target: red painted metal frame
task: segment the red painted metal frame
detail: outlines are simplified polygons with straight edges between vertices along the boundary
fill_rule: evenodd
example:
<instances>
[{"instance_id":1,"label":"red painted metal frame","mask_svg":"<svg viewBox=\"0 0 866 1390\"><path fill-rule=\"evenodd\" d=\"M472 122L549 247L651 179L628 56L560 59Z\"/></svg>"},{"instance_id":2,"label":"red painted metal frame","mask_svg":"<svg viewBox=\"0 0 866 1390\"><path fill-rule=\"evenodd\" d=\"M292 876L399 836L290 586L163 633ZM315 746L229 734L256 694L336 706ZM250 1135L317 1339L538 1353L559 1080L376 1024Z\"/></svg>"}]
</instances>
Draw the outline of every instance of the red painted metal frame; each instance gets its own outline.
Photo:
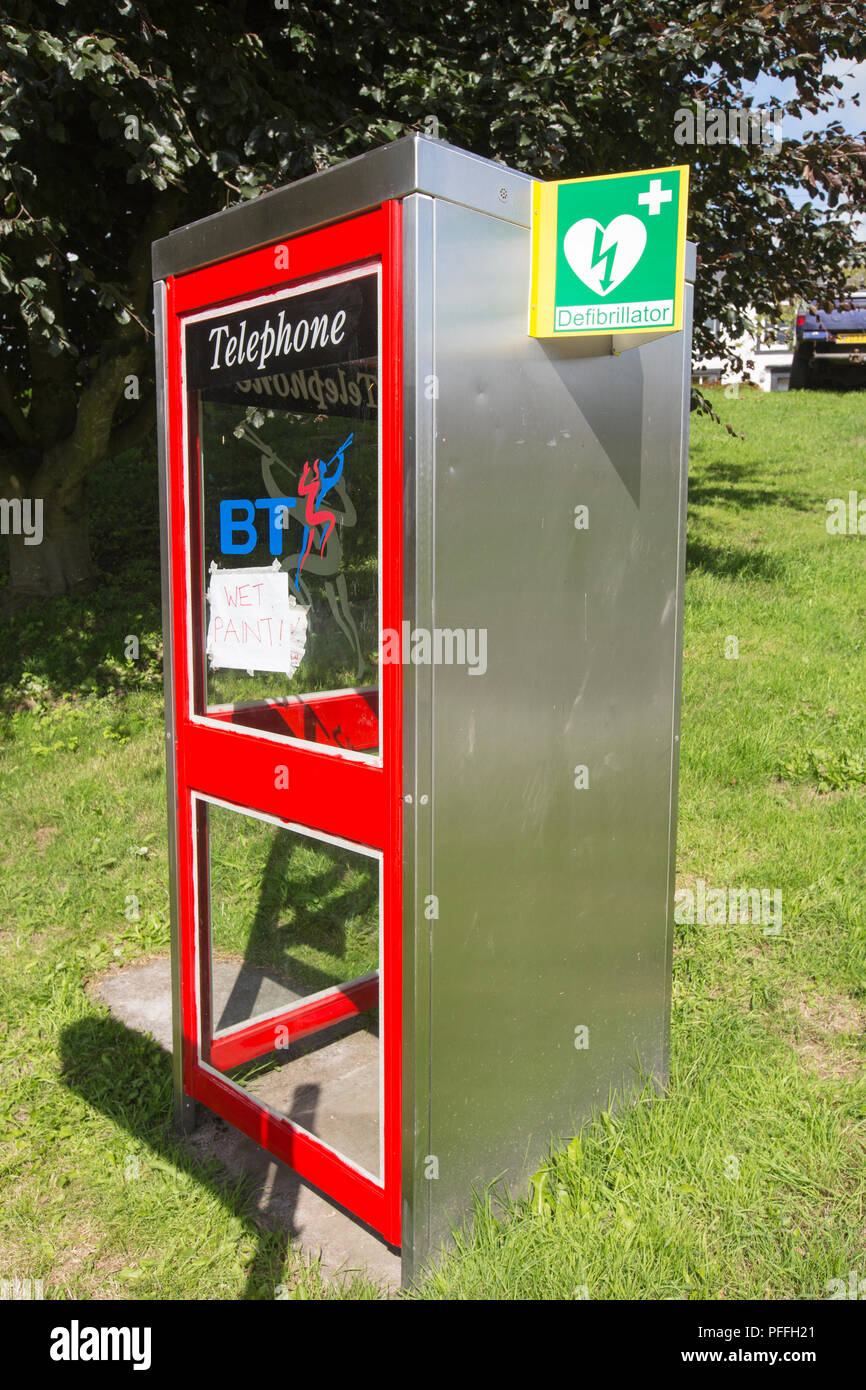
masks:
<instances>
[{"instance_id":1,"label":"red painted metal frame","mask_svg":"<svg viewBox=\"0 0 866 1390\"><path fill-rule=\"evenodd\" d=\"M324 694L313 694L254 703L248 706L211 710L209 717L228 723L356 751L376 749L379 737L378 694L372 689L368 691L341 691Z\"/></svg>"},{"instance_id":2,"label":"red painted metal frame","mask_svg":"<svg viewBox=\"0 0 866 1390\"><path fill-rule=\"evenodd\" d=\"M210 1062L219 1070L226 1070L288 1045L335 1023L359 1015L377 1006L379 993L378 975L373 975L336 987L309 1001L294 1006L288 1010L252 1022L244 1027L214 1038L210 1045Z\"/></svg>"},{"instance_id":3,"label":"red painted metal frame","mask_svg":"<svg viewBox=\"0 0 866 1390\"><path fill-rule=\"evenodd\" d=\"M382 430L382 627L400 630L402 612L402 272L400 203L390 202L369 213L287 240L289 271L277 271L274 245L167 281L167 354L171 517L172 629L175 669L178 836L184 1085L187 1092L221 1115L397 1245L400 1240L402 914L401 898L402 720L402 668L398 662L380 665L381 767L342 755L333 737L307 746L260 737L248 726L220 727L221 718L192 722L190 694L201 666L199 634L188 629L196 609L190 589L191 575L199 573L196 525L189 527L193 554L188 556L181 367L182 316L356 265L382 263L380 406ZM201 803L192 804L195 792L381 850L383 858L383 920L381 1016L384 1080L384 1170L378 1183L287 1119L275 1114L199 1062L198 1029L211 1023L203 993L203 1019L199 1020L196 984L197 959L196 874L200 904L207 910L207 887L196 861L196 835L202 836ZM355 1012L358 1000L347 987L329 1007ZM198 458L191 458L190 508L196 518ZM299 1027L316 1020L316 1006L302 1006L293 1018ZM276 789L274 769L278 762L288 767L288 789ZM317 1027L329 1022L327 1002L319 1010ZM216 1039L216 1055L229 1042Z\"/></svg>"}]
</instances>

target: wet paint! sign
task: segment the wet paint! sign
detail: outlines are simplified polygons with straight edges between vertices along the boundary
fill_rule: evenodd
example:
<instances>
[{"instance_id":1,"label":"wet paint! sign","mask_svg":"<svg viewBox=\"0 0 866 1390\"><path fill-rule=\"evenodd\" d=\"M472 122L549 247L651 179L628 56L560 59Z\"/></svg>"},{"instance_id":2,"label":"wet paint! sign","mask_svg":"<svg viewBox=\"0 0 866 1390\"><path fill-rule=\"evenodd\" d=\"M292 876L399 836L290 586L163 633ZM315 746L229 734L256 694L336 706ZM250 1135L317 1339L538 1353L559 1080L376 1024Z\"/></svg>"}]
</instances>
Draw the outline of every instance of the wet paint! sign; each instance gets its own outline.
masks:
<instances>
[{"instance_id":1,"label":"wet paint! sign","mask_svg":"<svg viewBox=\"0 0 866 1390\"><path fill-rule=\"evenodd\" d=\"M640 341L682 328L688 166L677 167L534 185L533 195L533 226L529 334L540 338L613 336Z\"/></svg>"},{"instance_id":2,"label":"wet paint! sign","mask_svg":"<svg viewBox=\"0 0 866 1390\"><path fill-rule=\"evenodd\" d=\"M215 564L211 567L208 599L210 612L206 643L206 650L213 668L231 668L252 671L274 671L293 676L304 654L308 630L307 607L300 605L289 592L289 577L275 561L275 566L220 570Z\"/></svg>"}]
</instances>

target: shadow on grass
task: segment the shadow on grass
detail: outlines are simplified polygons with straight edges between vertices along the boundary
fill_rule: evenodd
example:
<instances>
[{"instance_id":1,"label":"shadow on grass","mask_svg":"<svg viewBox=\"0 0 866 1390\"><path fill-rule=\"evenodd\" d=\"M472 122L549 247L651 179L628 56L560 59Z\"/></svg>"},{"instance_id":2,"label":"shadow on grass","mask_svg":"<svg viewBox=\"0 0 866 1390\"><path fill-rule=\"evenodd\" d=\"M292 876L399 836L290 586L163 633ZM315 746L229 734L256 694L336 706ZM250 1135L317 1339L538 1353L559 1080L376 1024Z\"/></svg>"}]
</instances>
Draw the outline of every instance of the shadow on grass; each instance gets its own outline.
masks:
<instances>
[{"instance_id":1,"label":"shadow on grass","mask_svg":"<svg viewBox=\"0 0 866 1390\"><path fill-rule=\"evenodd\" d=\"M46 597L6 616L0 624L0 707L6 711L70 695L99 694L157 685L161 678L161 635L158 507L156 462L151 448L103 462L90 480L88 490L94 579L85 589L61 597ZM0 543L0 604L3 598L8 568L8 543L3 537ZM139 656L131 661L126 654L128 636L139 639Z\"/></svg>"},{"instance_id":2,"label":"shadow on grass","mask_svg":"<svg viewBox=\"0 0 866 1390\"><path fill-rule=\"evenodd\" d=\"M780 559L764 550L726 544L715 545L707 541L693 538L687 541L686 558L686 570L688 575L701 571L723 578L754 579L768 581L777 581L784 575L785 565Z\"/></svg>"},{"instance_id":3,"label":"shadow on grass","mask_svg":"<svg viewBox=\"0 0 866 1390\"><path fill-rule=\"evenodd\" d=\"M688 492L690 506L714 505L719 504L732 507L740 511L758 507L773 507L784 506L804 513L814 511L814 502L807 495L792 493L790 488L783 489L773 486L755 486L743 465L719 462L701 469L700 475L690 477Z\"/></svg>"},{"instance_id":4,"label":"shadow on grass","mask_svg":"<svg viewBox=\"0 0 866 1390\"><path fill-rule=\"evenodd\" d=\"M67 697L109 694L150 687L158 690L161 679L161 647L158 588L147 579L132 593L128 583L99 583L87 593L45 600L7 618L0 626L0 704L6 711ZM137 638L139 657L128 661L125 655L129 637Z\"/></svg>"},{"instance_id":5,"label":"shadow on grass","mask_svg":"<svg viewBox=\"0 0 866 1390\"><path fill-rule=\"evenodd\" d=\"M290 1258L290 1242L299 1236L294 1219L301 1184L296 1174L279 1164L279 1181L274 1179L274 1158L202 1108L201 1126L187 1141L180 1138L171 1125L172 1101L171 1057L156 1042L110 1018L92 1017L65 1028L59 1041L63 1084L141 1144L146 1145L154 1159L190 1176L206 1191L217 1198L257 1242L248 1270L242 1300L272 1300L286 1273L291 1280L296 1271ZM244 1150L244 1172L236 1177L219 1159L227 1143ZM269 1193L265 1206L256 1203L263 1190Z\"/></svg>"}]
</instances>

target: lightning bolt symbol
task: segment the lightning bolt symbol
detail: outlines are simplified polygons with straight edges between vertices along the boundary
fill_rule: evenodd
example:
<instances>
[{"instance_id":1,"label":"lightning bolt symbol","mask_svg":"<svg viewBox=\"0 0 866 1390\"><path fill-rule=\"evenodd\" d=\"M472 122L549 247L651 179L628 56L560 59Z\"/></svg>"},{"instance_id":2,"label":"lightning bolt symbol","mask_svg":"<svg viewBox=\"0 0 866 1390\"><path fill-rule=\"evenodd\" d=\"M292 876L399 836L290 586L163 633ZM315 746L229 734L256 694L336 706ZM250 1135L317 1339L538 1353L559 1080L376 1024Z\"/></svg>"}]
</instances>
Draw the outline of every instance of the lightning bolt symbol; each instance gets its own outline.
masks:
<instances>
[{"instance_id":1,"label":"lightning bolt symbol","mask_svg":"<svg viewBox=\"0 0 866 1390\"><path fill-rule=\"evenodd\" d=\"M595 231L591 269L596 270L603 265L603 271L600 281L601 288L605 289L610 284L612 263L617 247L616 242L602 254L600 249L604 234L604 230L597 227Z\"/></svg>"}]
</instances>

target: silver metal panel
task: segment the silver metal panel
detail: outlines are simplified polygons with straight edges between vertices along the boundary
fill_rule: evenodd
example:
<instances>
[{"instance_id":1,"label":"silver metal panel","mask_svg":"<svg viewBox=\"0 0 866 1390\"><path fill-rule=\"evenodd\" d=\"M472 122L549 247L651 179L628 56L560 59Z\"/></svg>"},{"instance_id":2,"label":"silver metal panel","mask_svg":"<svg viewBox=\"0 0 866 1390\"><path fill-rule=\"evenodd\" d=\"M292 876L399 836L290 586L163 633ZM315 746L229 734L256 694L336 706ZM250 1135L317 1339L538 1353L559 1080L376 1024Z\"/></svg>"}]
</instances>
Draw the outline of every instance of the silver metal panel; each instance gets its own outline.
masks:
<instances>
[{"instance_id":1,"label":"silver metal panel","mask_svg":"<svg viewBox=\"0 0 866 1390\"><path fill-rule=\"evenodd\" d=\"M404 665L403 960L402 1278L406 1284L416 1275L415 1245L425 1250L429 1241L430 1182L425 1174L425 1158L429 1151L430 1099L430 960L433 922L425 913L426 900L431 892L430 790L432 770L432 682L430 668ZM423 195L412 195L403 201L404 387L404 619L414 628L431 622L433 541L432 468L435 448L434 325L434 201Z\"/></svg>"},{"instance_id":2,"label":"silver metal panel","mask_svg":"<svg viewBox=\"0 0 866 1390\"><path fill-rule=\"evenodd\" d=\"M439 201L450 201L526 227L532 224L532 186L535 181L530 175L510 168L502 163L471 154L445 142L420 136L416 138L417 178L418 190L434 196Z\"/></svg>"},{"instance_id":3,"label":"silver metal panel","mask_svg":"<svg viewBox=\"0 0 866 1390\"><path fill-rule=\"evenodd\" d=\"M177 861L177 784L174 681L173 614L170 541L171 529L171 509L169 479L169 426L166 399L166 288L160 280L154 287L158 464L159 486L164 692L169 889L171 930L172 1024L172 1058L175 1122L182 1131L188 1132L194 1127L195 1103L183 1090L183 1045L181 995L179 885Z\"/></svg>"},{"instance_id":4,"label":"silver metal panel","mask_svg":"<svg viewBox=\"0 0 866 1390\"><path fill-rule=\"evenodd\" d=\"M152 259L154 279L185 272L373 208L387 200L421 192L460 202L528 226L531 215L531 177L493 161L472 155L444 142L420 135L411 135L268 193L260 197L182 227L153 244Z\"/></svg>"},{"instance_id":5,"label":"silver metal panel","mask_svg":"<svg viewBox=\"0 0 866 1390\"><path fill-rule=\"evenodd\" d=\"M678 678L687 334L676 334L616 357L570 358L525 334L530 235L523 227L437 200L435 267L436 424L433 623L438 628L487 630L487 674L470 675L466 666L436 665L433 677L432 888L440 907L433 925L430 1153L438 1159L427 1244L415 1230L415 1267L466 1212L471 1192L499 1177L518 1190L556 1137L570 1135L613 1088L629 1089L642 1072L665 1079L673 754ZM575 529L577 506L589 507L589 529ZM576 789L576 768L587 767L588 787ZM580 1027L588 1030L588 1048L575 1047Z\"/></svg>"}]
</instances>

